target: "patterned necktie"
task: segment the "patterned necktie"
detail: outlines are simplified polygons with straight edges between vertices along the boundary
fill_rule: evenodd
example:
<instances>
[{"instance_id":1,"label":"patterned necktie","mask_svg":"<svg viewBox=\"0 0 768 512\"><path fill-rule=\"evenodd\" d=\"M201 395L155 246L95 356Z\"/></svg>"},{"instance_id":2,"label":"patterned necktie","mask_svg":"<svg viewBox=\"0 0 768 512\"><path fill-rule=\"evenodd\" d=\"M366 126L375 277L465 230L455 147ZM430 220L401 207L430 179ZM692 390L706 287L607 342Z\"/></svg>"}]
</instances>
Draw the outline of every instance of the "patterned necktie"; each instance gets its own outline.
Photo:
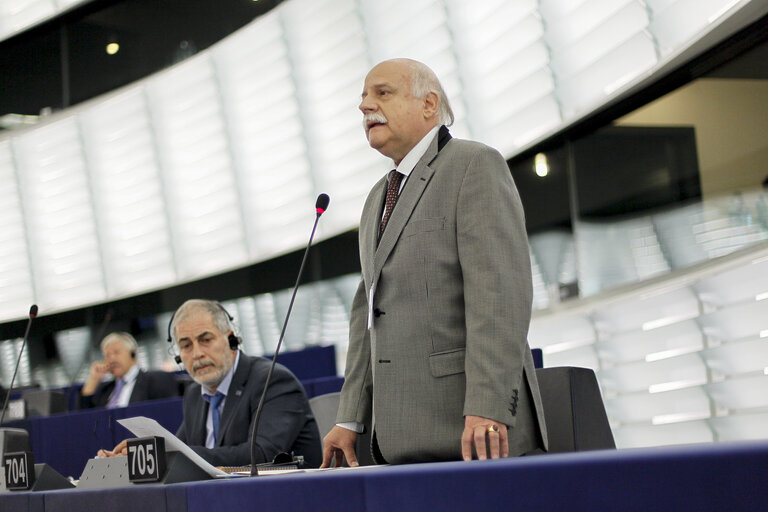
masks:
<instances>
[{"instance_id":1,"label":"patterned necktie","mask_svg":"<svg viewBox=\"0 0 768 512\"><path fill-rule=\"evenodd\" d=\"M219 407L221 403L225 396L223 393L217 392L214 396L210 397L210 405L212 421L214 444L215 446L218 435L218 429L220 421L220 416Z\"/></svg>"},{"instance_id":2,"label":"patterned necktie","mask_svg":"<svg viewBox=\"0 0 768 512\"><path fill-rule=\"evenodd\" d=\"M403 175L395 170L391 170L389 174L388 184L385 202L385 210L380 226L380 234L383 233L393 209L397 201L399 194L401 180L402 182Z\"/></svg>"},{"instance_id":3,"label":"patterned necktie","mask_svg":"<svg viewBox=\"0 0 768 512\"><path fill-rule=\"evenodd\" d=\"M118 403L122 388L123 388L126 382L122 379L117 379L115 385L113 392L110 397L106 407L109 408L113 408L118 407Z\"/></svg>"}]
</instances>

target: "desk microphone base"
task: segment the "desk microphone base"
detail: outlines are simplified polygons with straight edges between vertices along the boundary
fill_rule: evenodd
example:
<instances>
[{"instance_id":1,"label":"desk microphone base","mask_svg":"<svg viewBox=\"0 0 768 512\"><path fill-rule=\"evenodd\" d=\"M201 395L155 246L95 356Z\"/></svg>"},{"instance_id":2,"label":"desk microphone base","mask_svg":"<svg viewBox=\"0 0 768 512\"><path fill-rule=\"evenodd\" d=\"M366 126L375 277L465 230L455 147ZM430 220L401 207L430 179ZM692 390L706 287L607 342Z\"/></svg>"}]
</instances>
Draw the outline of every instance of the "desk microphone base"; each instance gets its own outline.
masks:
<instances>
[{"instance_id":1,"label":"desk microphone base","mask_svg":"<svg viewBox=\"0 0 768 512\"><path fill-rule=\"evenodd\" d=\"M73 483L54 469L49 465L45 463L36 463L35 468L36 478L31 490L36 491L70 489L75 487Z\"/></svg>"}]
</instances>

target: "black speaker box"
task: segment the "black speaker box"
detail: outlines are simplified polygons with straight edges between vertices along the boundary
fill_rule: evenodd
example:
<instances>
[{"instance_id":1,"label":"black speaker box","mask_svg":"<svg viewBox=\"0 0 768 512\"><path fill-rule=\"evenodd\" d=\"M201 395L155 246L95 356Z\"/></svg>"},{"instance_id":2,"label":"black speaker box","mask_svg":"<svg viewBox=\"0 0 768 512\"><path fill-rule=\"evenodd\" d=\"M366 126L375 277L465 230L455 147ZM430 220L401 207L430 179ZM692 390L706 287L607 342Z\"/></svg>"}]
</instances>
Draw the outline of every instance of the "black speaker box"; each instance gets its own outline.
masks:
<instances>
[{"instance_id":1,"label":"black speaker box","mask_svg":"<svg viewBox=\"0 0 768 512\"><path fill-rule=\"evenodd\" d=\"M588 368L568 367L554 367L535 370L543 406L549 443L549 453L566 452L615 448L615 444L609 424L597 380L594 371Z\"/></svg>"},{"instance_id":2,"label":"black speaker box","mask_svg":"<svg viewBox=\"0 0 768 512\"><path fill-rule=\"evenodd\" d=\"M63 392L48 390L40 390L38 391L29 391L22 394L23 398L27 405L27 417L47 416L58 413L66 412L68 409L66 396Z\"/></svg>"}]
</instances>

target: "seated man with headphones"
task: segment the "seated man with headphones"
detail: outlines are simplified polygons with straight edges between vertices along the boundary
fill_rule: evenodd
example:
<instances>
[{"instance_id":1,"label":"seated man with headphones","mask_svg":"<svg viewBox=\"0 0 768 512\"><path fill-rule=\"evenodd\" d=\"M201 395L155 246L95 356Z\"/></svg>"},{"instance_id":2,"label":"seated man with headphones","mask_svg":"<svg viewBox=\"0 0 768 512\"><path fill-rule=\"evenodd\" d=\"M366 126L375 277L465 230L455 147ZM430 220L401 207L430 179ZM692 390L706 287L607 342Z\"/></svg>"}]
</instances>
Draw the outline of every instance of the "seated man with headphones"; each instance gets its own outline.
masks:
<instances>
[{"instance_id":1,"label":"seated man with headphones","mask_svg":"<svg viewBox=\"0 0 768 512\"><path fill-rule=\"evenodd\" d=\"M156 371L144 372L136 363L137 341L127 332L116 332L108 335L101 341L101 351L105 360L92 363L88 379L81 390L80 404L81 408L107 407L123 407L131 403L179 396L179 386L174 375L168 372ZM101 382L109 372L114 376L114 380Z\"/></svg>"},{"instance_id":2,"label":"seated man with headphones","mask_svg":"<svg viewBox=\"0 0 768 512\"><path fill-rule=\"evenodd\" d=\"M232 318L218 302L196 299L185 301L174 314L169 326L169 340L178 351L177 362L182 363L195 383L187 387L183 403L183 421L176 435L208 462L216 466L244 466L250 464L250 435L252 424L265 384L271 361L261 357L249 357L239 350L240 339L235 335L231 322ZM269 462L280 452L303 456L307 467L318 467L323 460L318 428L303 387L294 375L284 366L276 363L270 382L259 423L258 435L255 442L258 456L256 463ZM125 451L125 441L112 451L100 450L99 456L122 455Z\"/></svg>"}]
</instances>

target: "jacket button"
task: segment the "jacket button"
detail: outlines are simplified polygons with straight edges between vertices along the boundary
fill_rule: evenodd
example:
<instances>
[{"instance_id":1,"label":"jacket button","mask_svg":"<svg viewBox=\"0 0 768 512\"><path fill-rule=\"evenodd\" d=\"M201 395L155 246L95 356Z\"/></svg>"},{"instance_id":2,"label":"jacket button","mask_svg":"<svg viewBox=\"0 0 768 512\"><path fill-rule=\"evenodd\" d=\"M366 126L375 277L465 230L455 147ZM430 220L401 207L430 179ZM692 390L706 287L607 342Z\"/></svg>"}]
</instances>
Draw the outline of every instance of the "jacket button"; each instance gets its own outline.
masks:
<instances>
[{"instance_id":1,"label":"jacket button","mask_svg":"<svg viewBox=\"0 0 768 512\"><path fill-rule=\"evenodd\" d=\"M377 318L383 315L386 313L377 308L375 308L373 312L374 316Z\"/></svg>"}]
</instances>

